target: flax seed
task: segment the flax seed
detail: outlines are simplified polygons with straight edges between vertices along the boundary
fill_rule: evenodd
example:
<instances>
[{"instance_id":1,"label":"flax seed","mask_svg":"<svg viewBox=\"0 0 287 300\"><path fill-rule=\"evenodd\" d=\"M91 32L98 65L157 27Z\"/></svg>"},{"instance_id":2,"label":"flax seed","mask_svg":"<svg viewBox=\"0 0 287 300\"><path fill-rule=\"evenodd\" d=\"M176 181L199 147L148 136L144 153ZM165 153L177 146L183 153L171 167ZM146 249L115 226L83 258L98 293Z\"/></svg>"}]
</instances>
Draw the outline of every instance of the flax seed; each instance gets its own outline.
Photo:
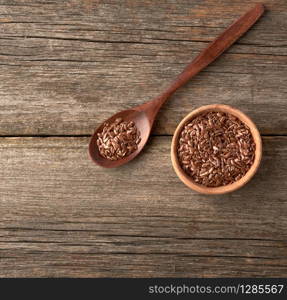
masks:
<instances>
[{"instance_id":1,"label":"flax seed","mask_svg":"<svg viewBox=\"0 0 287 300\"><path fill-rule=\"evenodd\" d=\"M96 141L100 154L104 157L110 160L118 160L123 158L131 154L136 151L141 140L139 131L133 121L127 122L123 121L121 118L117 118L112 124L104 123L103 129L98 135L97 141Z\"/></svg>"},{"instance_id":2,"label":"flax seed","mask_svg":"<svg viewBox=\"0 0 287 300\"><path fill-rule=\"evenodd\" d=\"M252 165L254 161L255 151L255 144L249 128L235 116L221 112L208 112L198 116L186 124L179 136L177 153L180 164L185 172L197 183L209 187L216 187L230 184L240 179L245 175Z\"/></svg>"}]
</instances>

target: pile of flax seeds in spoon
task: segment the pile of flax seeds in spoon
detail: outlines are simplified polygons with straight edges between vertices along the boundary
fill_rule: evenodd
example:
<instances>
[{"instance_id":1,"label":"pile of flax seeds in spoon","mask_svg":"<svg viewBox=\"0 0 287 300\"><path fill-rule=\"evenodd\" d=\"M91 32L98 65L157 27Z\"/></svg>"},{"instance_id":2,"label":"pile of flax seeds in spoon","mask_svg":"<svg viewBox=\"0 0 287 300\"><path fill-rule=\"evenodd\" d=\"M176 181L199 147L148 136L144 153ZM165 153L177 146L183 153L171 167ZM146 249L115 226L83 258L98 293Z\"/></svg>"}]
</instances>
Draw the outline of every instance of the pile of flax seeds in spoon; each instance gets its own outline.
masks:
<instances>
[{"instance_id":1,"label":"pile of flax seeds in spoon","mask_svg":"<svg viewBox=\"0 0 287 300\"><path fill-rule=\"evenodd\" d=\"M100 154L107 159L112 160L118 160L128 156L134 152L138 149L138 145L141 140L139 131L133 121L127 122L120 118L117 118L114 122L110 123L105 123L102 130L98 135L97 140L97 144Z\"/></svg>"},{"instance_id":2,"label":"pile of flax seeds in spoon","mask_svg":"<svg viewBox=\"0 0 287 300\"><path fill-rule=\"evenodd\" d=\"M179 162L183 170L193 179L195 183L210 187L217 187L230 184L238 180L244 176L253 164L255 155L255 144L249 128L241 121L233 115L221 112L210 111L202 114L196 117L186 124L179 136L177 153Z\"/></svg>"}]
</instances>

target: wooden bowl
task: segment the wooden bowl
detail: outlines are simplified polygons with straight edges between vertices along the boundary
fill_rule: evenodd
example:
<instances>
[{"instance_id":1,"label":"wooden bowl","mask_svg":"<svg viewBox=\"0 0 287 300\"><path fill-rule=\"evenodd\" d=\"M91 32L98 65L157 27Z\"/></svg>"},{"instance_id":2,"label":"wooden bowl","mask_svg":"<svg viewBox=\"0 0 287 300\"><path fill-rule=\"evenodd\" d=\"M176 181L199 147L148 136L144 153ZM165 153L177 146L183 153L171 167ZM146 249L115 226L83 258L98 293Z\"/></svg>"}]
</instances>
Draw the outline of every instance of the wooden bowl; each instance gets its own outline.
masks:
<instances>
[{"instance_id":1,"label":"wooden bowl","mask_svg":"<svg viewBox=\"0 0 287 300\"><path fill-rule=\"evenodd\" d=\"M205 194L222 194L231 192L237 190L243 186L253 177L257 170L259 166L261 160L262 154L262 143L260 134L257 128L250 118L240 111L227 105L217 104L203 106L193 111L186 116L179 124L176 129L172 140L171 151L171 156L172 164L176 173L182 182L192 189L198 192ZM178 160L177 152L179 136L183 128L186 124L197 116L208 111L217 111L226 113L231 114L235 116L249 127L254 140L256 146L254 163L244 176L239 180L231 184L225 186L215 187L208 187L195 183L192 179L181 167Z\"/></svg>"}]
</instances>

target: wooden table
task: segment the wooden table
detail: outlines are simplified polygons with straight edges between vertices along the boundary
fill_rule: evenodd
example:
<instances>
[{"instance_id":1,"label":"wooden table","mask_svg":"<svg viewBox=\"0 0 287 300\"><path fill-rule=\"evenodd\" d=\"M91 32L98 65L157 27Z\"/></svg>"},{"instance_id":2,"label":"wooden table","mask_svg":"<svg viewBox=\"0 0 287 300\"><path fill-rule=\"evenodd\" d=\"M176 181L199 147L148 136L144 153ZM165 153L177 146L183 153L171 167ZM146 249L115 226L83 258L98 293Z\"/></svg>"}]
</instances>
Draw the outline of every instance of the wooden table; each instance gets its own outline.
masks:
<instances>
[{"instance_id":1,"label":"wooden table","mask_svg":"<svg viewBox=\"0 0 287 300\"><path fill-rule=\"evenodd\" d=\"M115 112L139 104L156 96L183 68L202 49L233 21L250 8L257 1L243 0L169 0L98 0L42 1L0 0L0 7L0 94L1 116L0 137L0 276L5 277L43 276L56 277L155 277L159 276L180 277L287 277L287 271L287 84L287 2L283 0L266 0L267 11L263 18L237 43L219 59L173 96L160 113L148 146L136 160L118 169L103 169L91 163L87 151L89 137L98 124ZM179 121L194 108L210 103L225 103L241 109L255 121L263 137L264 157L260 170L251 182L239 191L222 196L204 196L191 191L179 181L172 168L170 158L171 137Z\"/></svg>"}]
</instances>

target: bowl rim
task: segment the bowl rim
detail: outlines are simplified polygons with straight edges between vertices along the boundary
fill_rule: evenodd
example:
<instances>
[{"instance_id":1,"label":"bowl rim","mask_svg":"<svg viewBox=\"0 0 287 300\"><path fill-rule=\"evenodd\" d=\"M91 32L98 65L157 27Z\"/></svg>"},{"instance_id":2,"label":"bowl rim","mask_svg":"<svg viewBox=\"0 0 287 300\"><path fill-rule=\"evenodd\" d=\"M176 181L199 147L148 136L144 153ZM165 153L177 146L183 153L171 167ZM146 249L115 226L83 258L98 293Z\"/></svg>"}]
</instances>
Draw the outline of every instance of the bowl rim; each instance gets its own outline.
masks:
<instances>
[{"instance_id":1,"label":"bowl rim","mask_svg":"<svg viewBox=\"0 0 287 300\"><path fill-rule=\"evenodd\" d=\"M258 169L261 161L262 155L262 142L260 134L256 126L252 120L244 113L238 109L224 104L213 104L209 105L202 106L192 111L184 117L178 125L175 131L172 139L171 148L171 158L173 167L176 173L180 180L190 188L200 193L205 194L223 194L231 192L237 190L243 186L254 176ZM231 184L225 186L215 187L207 187L196 183L192 180L190 176L186 174L179 164L177 153L177 147L179 136L185 124L192 119L201 114L208 111L219 111L231 114L236 117L249 127L254 140L256 146L255 153L254 163L244 176L240 179Z\"/></svg>"}]
</instances>

